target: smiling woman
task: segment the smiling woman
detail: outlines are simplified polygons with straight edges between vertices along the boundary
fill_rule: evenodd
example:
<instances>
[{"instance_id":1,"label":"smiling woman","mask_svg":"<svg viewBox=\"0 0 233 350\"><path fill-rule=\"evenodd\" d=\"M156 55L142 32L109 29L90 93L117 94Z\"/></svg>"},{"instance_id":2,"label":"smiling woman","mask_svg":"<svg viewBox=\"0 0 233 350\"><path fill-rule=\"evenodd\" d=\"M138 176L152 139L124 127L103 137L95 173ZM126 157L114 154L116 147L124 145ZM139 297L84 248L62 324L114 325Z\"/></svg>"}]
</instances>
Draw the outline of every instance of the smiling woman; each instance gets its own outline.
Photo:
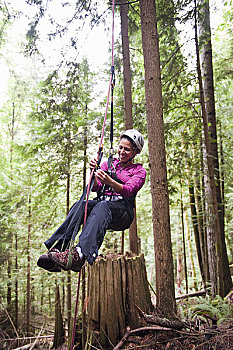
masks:
<instances>
[{"instance_id":1,"label":"smiling woman","mask_svg":"<svg viewBox=\"0 0 233 350\"><path fill-rule=\"evenodd\" d=\"M69 259L69 249L67 248L73 235L74 228L79 230L84 218L85 201L81 203L79 201L74 204L69 213L64 223L58 229L45 243L48 249L48 253L41 256L38 261L38 266L53 272L70 269L76 272L80 271L86 259L90 265L96 260L100 246L101 246L107 229L112 229L116 231L121 231L127 229L131 225L134 215L135 198L137 193L145 183L146 172L142 165L133 162L134 158L142 149L144 141L142 136L138 131L130 129L124 132L120 138L118 150L118 158L114 158L112 162L112 167L113 171L109 172L109 166L108 162L104 162L99 169L95 170L95 178L94 185L92 190L98 192L97 198L88 201L87 210L88 218L80 235L78 245L72 249L72 259ZM96 168L96 158L90 161L90 169Z\"/></svg>"}]
</instances>

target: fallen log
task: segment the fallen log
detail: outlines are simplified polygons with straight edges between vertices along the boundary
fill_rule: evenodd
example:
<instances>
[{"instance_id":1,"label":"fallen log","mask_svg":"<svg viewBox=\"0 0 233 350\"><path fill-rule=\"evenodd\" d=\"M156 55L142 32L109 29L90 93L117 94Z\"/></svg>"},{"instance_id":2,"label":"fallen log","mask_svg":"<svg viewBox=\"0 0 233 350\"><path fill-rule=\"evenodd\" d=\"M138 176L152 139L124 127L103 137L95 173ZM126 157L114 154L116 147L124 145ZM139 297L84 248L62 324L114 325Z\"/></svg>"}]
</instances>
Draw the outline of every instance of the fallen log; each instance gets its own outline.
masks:
<instances>
[{"instance_id":1,"label":"fallen log","mask_svg":"<svg viewBox=\"0 0 233 350\"><path fill-rule=\"evenodd\" d=\"M55 336L53 335L47 335L43 336L39 336L29 337L25 337L9 338L1 339L1 342L7 342L24 341L28 341L31 343L23 345L12 350L22 350L33 349L32 346L34 346L35 342L34 343L31 341L35 340L36 342L40 339L52 338Z\"/></svg>"},{"instance_id":2,"label":"fallen log","mask_svg":"<svg viewBox=\"0 0 233 350\"><path fill-rule=\"evenodd\" d=\"M142 316L144 320L148 323L152 324L156 324L163 327L169 327L169 328L178 330L182 329L186 327L186 324L178 320L170 320L166 318L156 317L158 316L152 315L148 315L141 310L136 304L135 306L138 311L140 316Z\"/></svg>"},{"instance_id":3,"label":"fallen log","mask_svg":"<svg viewBox=\"0 0 233 350\"><path fill-rule=\"evenodd\" d=\"M200 291L192 293L179 296L174 299L179 300L187 298L199 296L206 295L207 293L207 291L205 290L201 291Z\"/></svg>"},{"instance_id":4,"label":"fallen log","mask_svg":"<svg viewBox=\"0 0 233 350\"><path fill-rule=\"evenodd\" d=\"M30 344L27 344L23 346L13 349L14 350L29 350L31 347L33 343L28 343Z\"/></svg>"},{"instance_id":5,"label":"fallen log","mask_svg":"<svg viewBox=\"0 0 233 350\"><path fill-rule=\"evenodd\" d=\"M27 349L32 350L34 348L37 343L39 339L48 338L54 337L53 335L51 336L40 336L40 332L39 335L36 337L19 338L16 340L28 340L26 339L34 340L34 342L32 343L27 344L14 349L12 350L29 350ZM42 332L42 329L41 330Z\"/></svg>"},{"instance_id":6,"label":"fallen log","mask_svg":"<svg viewBox=\"0 0 233 350\"><path fill-rule=\"evenodd\" d=\"M39 339L49 338L53 338L55 336L53 335L45 335L41 336L37 337L38 336L30 337L25 337L9 338L1 339L1 341L7 341L22 340L22 341L25 340L34 340L38 338ZM15 348L14 350L16 350Z\"/></svg>"}]
</instances>

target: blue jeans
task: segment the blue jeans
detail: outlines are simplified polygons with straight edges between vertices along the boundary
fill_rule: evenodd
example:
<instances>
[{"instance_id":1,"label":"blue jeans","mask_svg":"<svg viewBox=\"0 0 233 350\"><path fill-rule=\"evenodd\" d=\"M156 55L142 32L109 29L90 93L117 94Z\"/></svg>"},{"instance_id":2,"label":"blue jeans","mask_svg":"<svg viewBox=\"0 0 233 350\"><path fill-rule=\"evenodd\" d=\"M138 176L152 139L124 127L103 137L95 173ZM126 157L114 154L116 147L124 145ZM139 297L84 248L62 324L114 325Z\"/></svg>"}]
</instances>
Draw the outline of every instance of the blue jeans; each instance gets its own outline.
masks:
<instances>
[{"instance_id":1,"label":"blue jeans","mask_svg":"<svg viewBox=\"0 0 233 350\"><path fill-rule=\"evenodd\" d=\"M78 244L81 248L82 252L90 264L94 262L98 255L98 251L103 241L107 229L112 229L116 231L121 231L129 228L134 216L133 211L133 206L126 204L125 199L117 201L105 201L89 200L88 203L87 219L84 227L80 235ZM64 251L72 238L74 240L84 220L85 201L81 203L78 201L72 206L66 219L50 238L44 243L49 250L52 246L60 250Z\"/></svg>"}]
</instances>

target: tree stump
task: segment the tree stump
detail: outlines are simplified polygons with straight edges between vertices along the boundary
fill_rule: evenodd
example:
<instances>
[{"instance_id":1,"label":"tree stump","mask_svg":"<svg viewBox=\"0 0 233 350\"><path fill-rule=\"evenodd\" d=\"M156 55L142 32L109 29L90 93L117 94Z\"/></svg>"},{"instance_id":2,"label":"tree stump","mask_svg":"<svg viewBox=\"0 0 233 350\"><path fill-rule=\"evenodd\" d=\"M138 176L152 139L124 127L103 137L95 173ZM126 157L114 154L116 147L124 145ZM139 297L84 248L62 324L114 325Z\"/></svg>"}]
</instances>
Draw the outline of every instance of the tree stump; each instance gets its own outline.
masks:
<instances>
[{"instance_id":1,"label":"tree stump","mask_svg":"<svg viewBox=\"0 0 233 350\"><path fill-rule=\"evenodd\" d=\"M88 270L88 318L89 328L99 334L99 341L104 348L110 344L116 345L118 341L122 338L126 331L126 327L135 328L139 327L141 323L135 305L139 306L144 312L149 313L152 311L152 305L147 278L144 255L137 256L109 255L104 258L100 256Z\"/></svg>"}]
</instances>

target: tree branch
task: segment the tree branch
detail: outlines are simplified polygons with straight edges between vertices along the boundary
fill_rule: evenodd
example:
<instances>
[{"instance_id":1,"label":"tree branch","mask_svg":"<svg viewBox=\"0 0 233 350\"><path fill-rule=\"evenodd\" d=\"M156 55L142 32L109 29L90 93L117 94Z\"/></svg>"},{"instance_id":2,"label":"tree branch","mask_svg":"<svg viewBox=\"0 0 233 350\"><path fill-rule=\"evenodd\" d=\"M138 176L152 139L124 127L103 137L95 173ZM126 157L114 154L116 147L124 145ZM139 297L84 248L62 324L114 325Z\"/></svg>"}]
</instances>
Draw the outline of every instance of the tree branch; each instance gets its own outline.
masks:
<instances>
[{"instance_id":1,"label":"tree branch","mask_svg":"<svg viewBox=\"0 0 233 350\"><path fill-rule=\"evenodd\" d=\"M128 339L128 337L137 333L148 331L169 331L173 330L171 328L159 327L154 327L150 326L152 327L143 327L136 329L130 331L128 328L125 334L119 343L115 346L113 350L119 350L127 339Z\"/></svg>"}]
</instances>

